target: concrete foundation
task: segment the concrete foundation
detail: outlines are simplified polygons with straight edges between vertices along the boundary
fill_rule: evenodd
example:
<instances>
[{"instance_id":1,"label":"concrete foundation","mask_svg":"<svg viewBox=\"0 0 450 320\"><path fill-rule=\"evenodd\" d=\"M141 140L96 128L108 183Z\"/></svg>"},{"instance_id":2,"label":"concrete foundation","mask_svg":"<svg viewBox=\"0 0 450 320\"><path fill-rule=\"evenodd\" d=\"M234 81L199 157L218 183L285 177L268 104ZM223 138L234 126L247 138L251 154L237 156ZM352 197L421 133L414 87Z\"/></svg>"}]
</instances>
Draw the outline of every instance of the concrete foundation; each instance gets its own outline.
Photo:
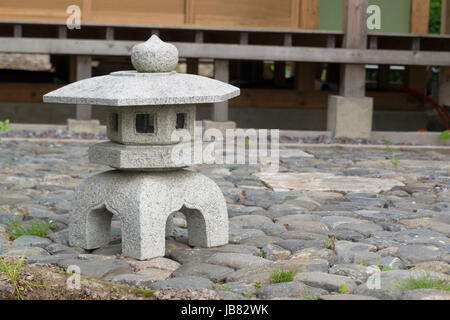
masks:
<instances>
[{"instance_id":1,"label":"concrete foundation","mask_svg":"<svg viewBox=\"0 0 450 320\"><path fill-rule=\"evenodd\" d=\"M331 132L333 136L338 137L359 138L370 139L372 130L373 102L373 98L363 98L347 97L332 95L329 96L327 119L327 130Z\"/></svg>"},{"instance_id":2,"label":"concrete foundation","mask_svg":"<svg viewBox=\"0 0 450 320\"><path fill-rule=\"evenodd\" d=\"M446 106L450 106L450 82L443 82L439 87L439 104L442 105Z\"/></svg>"},{"instance_id":3,"label":"concrete foundation","mask_svg":"<svg viewBox=\"0 0 450 320\"><path fill-rule=\"evenodd\" d=\"M96 120L83 120L71 119L67 119L67 126L68 130L78 133L89 133L97 135L100 133L100 121L95 119Z\"/></svg>"},{"instance_id":4,"label":"concrete foundation","mask_svg":"<svg viewBox=\"0 0 450 320\"><path fill-rule=\"evenodd\" d=\"M219 121L203 120L202 123L202 128L203 132L204 132L209 129L216 129L220 131L222 133L223 137L226 137L226 130L229 129L236 129L236 122L232 121Z\"/></svg>"},{"instance_id":5,"label":"concrete foundation","mask_svg":"<svg viewBox=\"0 0 450 320\"><path fill-rule=\"evenodd\" d=\"M322 131L326 130L327 120L327 109L265 108L255 106L247 107L229 107L229 116L230 120L236 122L238 128L261 128L291 130L318 130ZM34 103L24 103L0 102L0 119L10 119L12 124L17 123L51 124L66 125L68 118L75 118L75 106L71 105ZM374 110L373 130L378 131L403 131L408 132L415 131L419 129L426 129L429 119L424 111L392 110ZM197 108L196 120L211 119L212 113L212 107L199 105ZM93 118L100 120L101 124L106 124L106 107L99 106L93 109Z\"/></svg>"}]
</instances>

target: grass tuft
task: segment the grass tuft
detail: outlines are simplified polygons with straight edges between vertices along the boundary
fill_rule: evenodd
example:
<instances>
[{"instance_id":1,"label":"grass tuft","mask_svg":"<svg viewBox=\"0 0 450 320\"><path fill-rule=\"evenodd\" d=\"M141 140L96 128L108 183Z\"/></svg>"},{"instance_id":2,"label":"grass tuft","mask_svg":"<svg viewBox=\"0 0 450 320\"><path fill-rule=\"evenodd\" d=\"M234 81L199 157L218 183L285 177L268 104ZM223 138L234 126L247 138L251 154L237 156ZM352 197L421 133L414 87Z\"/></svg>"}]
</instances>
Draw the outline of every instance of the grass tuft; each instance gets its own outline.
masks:
<instances>
[{"instance_id":1,"label":"grass tuft","mask_svg":"<svg viewBox=\"0 0 450 320\"><path fill-rule=\"evenodd\" d=\"M137 290L136 288L136 294L141 295L147 298L152 297L153 295L156 291L157 290L143 289L138 288Z\"/></svg>"},{"instance_id":2,"label":"grass tuft","mask_svg":"<svg viewBox=\"0 0 450 320\"><path fill-rule=\"evenodd\" d=\"M339 293L342 294L346 293L348 289L347 288L346 284L343 284L339 286Z\"/></svg>"},{"instance_id":3,"label":"grass tuft","mask_svg":"<svg viewBox=\"0 0 450 320\"><path fill-rule=\"evenodd\" d=\"M289 282L293 281L295 276L298 272L298 270L288 270L290 271L282 270L273 270L270 277L272 283L276 283Z\"/></svg>"},{"instance_id":4,"label":"grass tuft","mask_svg":"<svg viewBox=\"0 0 450 320\"><path fill-rule=\"evenodd\" d=\"M396 157L392 157L390 161L395 168L398 168L398 166L400 162L401 161L396 158Z\"/></svg>"},{"instance_id":5,"label":"grass tuft","mask_svg":"<svg viewBox=\"0 0 450 320\"><path fill-rule=\"evenodd\" d=\"M386 267L385 267L380 270L383 272L395 270L394 268Z\"/></svg>"},{"instance_id":6,"label":"grass tuft","mask_svg":"<svg viewBox=\"0 0 450 320\"><path fill-rule=\"evenodd\" d=\"M428 274L424 274L419 277L411 277L407 279L400 282L400 287L405 290L426 289L435 289L439 290L450 291L450 283L447 279L434 278Z\"/></svg>"},{"instance_id":7,"label":"grass tuft","mask_svg":"<svg viewBox=\"0 0 450 320\"><path fill-rule=\"evenodd\" d=\"M305 285L304 287L304 292L306 292L302 295L303 299L308 300L318 300L319 298L318 296L314 296L308 289Z\"/></svg>"},{"instance_id":8,"label":"grass tuft","mask_svg":"<svg viewBox=\"0 0 450 320\"><path fill-rule=\"evenodd\" d=\"M29 226L23 226L17 219L13 222L7 222L7 224L11 229L9 236L13 239L16 239L20 237L25 235L29 235L43 237L47 237L49 230L54 227L54 222L48 220L45 222L35 219L31 221Z\"/></svg>"},{"instance_id":9,"label":"grass tuft","mask_svg":"<svg viewBox=\"0 0 450 320\"><path fill-rule=\"evenodd\" d=\"M388 152L392 152L392 148L390 139L385 139L384 142L385 146L385 150Z\"/></svg>"},{"instance_id":10,"label":"grass tuft","mask_svg":"<svg viewBox=\"0 0 450 320\"><path fill-rule=\"evenodd\" d=\"M22 293L26 288L39 287L39 285L33 283L25 280L21 278L22 270L26 262L25 257L23 256L19 258L12 258L8 259L6 258L0 257L0 275L3 276L3 280L7 281L11 284L14 289L14 292L10 298L14 298L14 294L19 301L24 299Z\"/></svg>"},{"instance_id":11,"label":"grass tuft","mask_svg":"<svg viewBox=\"0 0 450 320\"><path fill-rule=\"evenodd\" d=\"M450 130L447 130L443 131L440 135L440 140L450 140Z\"/></svg>"},{"instance_id":12,"label":"grass tuft","mask_svg":"<svg viewBox=\"0 0 450 320\"><path fill-rule=\"evenodd\" d=\"M10 124L9 120L4 120L6 121L0 121L0 131L6 131L4 132L10 131L10 129L9 124Z\"/></svg>"}]
</instances>

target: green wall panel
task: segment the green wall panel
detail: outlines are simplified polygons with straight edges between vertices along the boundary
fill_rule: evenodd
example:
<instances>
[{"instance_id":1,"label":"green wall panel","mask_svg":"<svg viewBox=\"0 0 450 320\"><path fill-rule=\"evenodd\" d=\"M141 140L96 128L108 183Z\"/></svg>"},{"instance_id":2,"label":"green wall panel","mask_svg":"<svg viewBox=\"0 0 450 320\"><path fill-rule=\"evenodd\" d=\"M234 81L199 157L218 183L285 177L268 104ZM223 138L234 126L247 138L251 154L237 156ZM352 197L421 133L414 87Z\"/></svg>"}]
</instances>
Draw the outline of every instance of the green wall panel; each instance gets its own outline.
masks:
<instances>
[{"instance_id":1,"label":"green wall panel","mask_svg":"<svg viewBox=\"0 0 450 320\"><path fill-rule=\"evenodd\" d=\"M319 0L319 29L326 30L342 30L343 16L342 18L343 10L343 0Z\"/></svg>"},{"instance_id":2,"label":"green wall panel","mask_svg":"<svg viewBox=\"0 0 450 320\"><path fill-rule=\"evenodd\" d=\"M379 32L389 32L410 33L410 27L411 0L369 0L370 5L374 4L380 6L381 10L381 30L372 30ZM343 0L319 0L319 29L328 30L342 30Z\"/></svg>"}]
</instances>

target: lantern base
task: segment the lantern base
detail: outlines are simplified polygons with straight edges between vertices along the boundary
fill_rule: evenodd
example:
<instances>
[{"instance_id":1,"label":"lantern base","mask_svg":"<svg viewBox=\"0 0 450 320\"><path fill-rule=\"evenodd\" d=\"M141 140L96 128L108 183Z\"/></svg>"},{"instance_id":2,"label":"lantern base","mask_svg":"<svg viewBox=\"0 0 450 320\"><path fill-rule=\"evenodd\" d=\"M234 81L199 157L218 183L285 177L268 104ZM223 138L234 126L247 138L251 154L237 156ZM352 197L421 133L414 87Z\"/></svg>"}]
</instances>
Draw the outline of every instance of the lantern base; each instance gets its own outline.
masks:
<instances>
[{"instance_id":1,"label":"lantern base","mask_svg":"<svg viewBox=\"0 0 450 320\"><path fill-rule=\"evenodd\" d=\"M96 174L84 181L75 192L74 208L70 215L69 240L71 245L87 249L94 249L107 245L110 241L111 215L116 215L121 219L122 233L122 252L126 256L141 260L165 256L165 247L166 223L171 214L178 211L183 213L186 217L188 230L189 244L193 246L204 247L212 247L228 244L228 217L225 199L219 187L212 180L201 174L187 170L180 170L169 172L124 172L116 170Z\"/></svg>"}]
</instances>

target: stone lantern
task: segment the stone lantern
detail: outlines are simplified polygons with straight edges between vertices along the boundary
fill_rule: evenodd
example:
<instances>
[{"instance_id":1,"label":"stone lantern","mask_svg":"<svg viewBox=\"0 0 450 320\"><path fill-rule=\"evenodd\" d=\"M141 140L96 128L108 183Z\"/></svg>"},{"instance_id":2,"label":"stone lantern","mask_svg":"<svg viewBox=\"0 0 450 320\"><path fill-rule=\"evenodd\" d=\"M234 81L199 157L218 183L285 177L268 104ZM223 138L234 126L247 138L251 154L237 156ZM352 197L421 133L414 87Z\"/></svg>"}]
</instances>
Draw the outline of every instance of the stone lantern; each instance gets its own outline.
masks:
<instances>
[{"instance_id":1,"label":"stone lantern","mask_svg":"<svg viewBox=\"0 0 450 320\"><path fill-rule=\"evenodd\" d=\"M92 176L83 182L75 192L74 205L70 215L69 240L71 245L87 249L99 248L110 243L111 216L117 215L121 221L122 231L122 250L124 255L142 260L165 255L166 223L172 213L179 211L186 216L190 246L210 247L228 244L228 218L225 200L219 188L212 180L201 174L184 168L190 165L189 157L183 156L183 148L194 151L193 142L178 138L177 133L182 130L194 138L195 112L196 104L221 102L239 95L239 89L231 85L201 76L178 73L174 71L178 63L178 52L175 46L165 43L154 34L147 42L134 46L132 50L131 59L136 71L121 71L76 82L44 95L44 102L53 103L86 104L107 106L107 135L110 141L91 146L88 153L90 162L107 165L115 169Z\"/></svg>"}]
</instances>

